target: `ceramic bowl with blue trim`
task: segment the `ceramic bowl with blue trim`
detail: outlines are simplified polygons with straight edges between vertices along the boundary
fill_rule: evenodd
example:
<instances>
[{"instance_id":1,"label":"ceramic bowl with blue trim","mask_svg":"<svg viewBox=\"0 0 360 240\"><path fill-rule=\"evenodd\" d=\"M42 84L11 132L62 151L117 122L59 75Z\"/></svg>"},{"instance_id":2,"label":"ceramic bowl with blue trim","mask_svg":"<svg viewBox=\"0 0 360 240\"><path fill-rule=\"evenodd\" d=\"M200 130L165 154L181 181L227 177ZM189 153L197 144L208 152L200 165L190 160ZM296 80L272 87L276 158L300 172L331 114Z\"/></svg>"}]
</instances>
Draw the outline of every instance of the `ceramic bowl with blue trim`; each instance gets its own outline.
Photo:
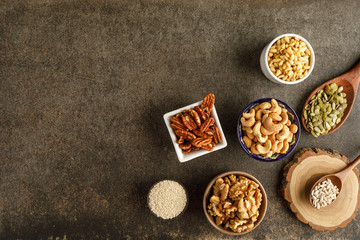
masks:
<instances>
[{"instance_id":1,"label":"ceramic bowl with blue trim","mask_svg":"<svg viewBox=\"0 0 360 240\"><path fill-rule=\"evenodd\" d=\"M238 119L237 126L237 134L240 144L245 152L252 158L260 161L267 162L272 162L280 160L287 157L296 147L298 142L300 138L301 130L300 122L298 117L295 111L287 104L281 100L275 99L280 107L287 109L288 118L291 122L297 126L297 132L293 136L292 140L290 141L288 150L283 154L279 153L275 153L269 157L265 157L261 155L253 153L246 145L243 139L244 135L244 131L242 129L241 117L243 116L243 113L247 113L256 106L265 102L269 102L270 104L272 98L263 98L255 101L249 104L240 115Z\"/></svg>"}]
</instances>

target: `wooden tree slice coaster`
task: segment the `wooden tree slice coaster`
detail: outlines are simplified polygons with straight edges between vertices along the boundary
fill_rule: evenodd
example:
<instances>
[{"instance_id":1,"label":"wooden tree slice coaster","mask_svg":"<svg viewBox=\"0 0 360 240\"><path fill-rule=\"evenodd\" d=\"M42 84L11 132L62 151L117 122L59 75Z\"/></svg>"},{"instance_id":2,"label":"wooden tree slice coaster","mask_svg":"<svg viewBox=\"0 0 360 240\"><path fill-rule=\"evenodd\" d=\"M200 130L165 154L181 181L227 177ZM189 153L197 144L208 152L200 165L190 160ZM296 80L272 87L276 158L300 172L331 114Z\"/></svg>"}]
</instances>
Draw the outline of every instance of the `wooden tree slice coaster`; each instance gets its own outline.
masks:
<instances>
[{"instance_id":1,"label":"wooden tree slice coaster","mask_svg":"<svg viewBox=\"0 0 360 240\"><path fill-rule=\"evenodd\" d=\"M335 202L330 205L320 209L313 208L309 200L310 188L319 178L327 174L335 173L345 168L350 163L349 159L333 150L324 150L316 148L305 148L300 150L288 164L284 168L284 177L282 181L282 191L285 199L290 203L290 207L300 221L310 225L313 229L322 231L327 230L333 230L337 228L343 228L355 217L356 213L360 206L360 187L359 172L356 167L348 176L345 181L342 189Z\"/></svg>"}]
</instances>

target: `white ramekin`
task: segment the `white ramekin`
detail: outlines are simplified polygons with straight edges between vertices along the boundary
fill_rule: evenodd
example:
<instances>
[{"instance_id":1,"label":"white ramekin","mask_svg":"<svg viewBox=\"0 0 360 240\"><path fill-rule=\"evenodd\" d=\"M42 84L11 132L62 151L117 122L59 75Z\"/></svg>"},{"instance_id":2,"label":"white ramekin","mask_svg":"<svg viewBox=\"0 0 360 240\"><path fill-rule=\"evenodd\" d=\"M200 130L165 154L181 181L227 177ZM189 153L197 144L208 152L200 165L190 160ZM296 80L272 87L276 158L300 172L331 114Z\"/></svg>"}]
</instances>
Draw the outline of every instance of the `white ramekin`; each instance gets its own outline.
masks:
<instances>
[{"instance_id":1,"label":"white ramekin","mask_svg":"<svg viewBox=\"0 0 360 240\"><path fill-rule=\"evenodd\" d=\"M287 33L289 34L284 34L279 36L274 39L267 45L266 45L261 54L260 61L260 63L261 69L264 75L271 81L280 84L287 84L291 85L293 84L297 84L303 81L309 77L314 68L315 60L315 55L312 47L308 41L304 38L296 34ZM280 39L285 36L293 37L297 37L300 39L305 42L311 53L310 62L310 68L308 74L304 77L298 80L294 81L285 81L278 78L273 74L269 67L267 59L268 53L270 48L276 41Z\"/></svg>"},{"instance_id":2,"label":"white ramekin","mask_svg":"<svg viewBox=\"0 0 360 240\"><path fill-rule=\"evenodd\" d=\"M182 111L193 108L193 107L198 106L203 102L201 101L200 101L184 107L183 107L173 111L167 113L163 115L164 120L170 135L173 144L178 158L180 162L185 162L201 156L206 154L215 152L216 151L226 147L227 145L227 141L225 137L224 133L222 129L218 115L214 104L211 115L215 120L215 122L221 133L222 137L222 142L217 144L216 145L211 152L204 149L202 149L195 151L191 151L190 153L184 154L179 146L177 142L177 137L174 131L170 126L171 120L170 122L170 117L182 112Z\"/></svg>"}]
</instances>

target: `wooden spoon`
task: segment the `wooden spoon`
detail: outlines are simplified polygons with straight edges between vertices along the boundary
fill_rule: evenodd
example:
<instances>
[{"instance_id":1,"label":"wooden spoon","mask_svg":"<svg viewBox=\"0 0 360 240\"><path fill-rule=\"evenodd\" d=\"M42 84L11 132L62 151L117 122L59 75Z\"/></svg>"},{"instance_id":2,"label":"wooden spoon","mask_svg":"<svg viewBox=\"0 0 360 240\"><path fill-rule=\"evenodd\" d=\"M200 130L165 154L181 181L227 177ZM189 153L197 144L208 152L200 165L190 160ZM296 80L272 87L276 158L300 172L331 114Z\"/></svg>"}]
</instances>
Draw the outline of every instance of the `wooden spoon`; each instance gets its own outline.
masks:
<instances>
[{"instance_id":1,"label":"wooden spoon","mask_svg":"<svg viewBox=\"0 0 360 240\"><path fill-rule=\"evenodd\" d=\"M314 188L320 183L326 180L326 179L330 179L333 184L339 189L339 195L342 188L344 182L347 176L358 163L360 163L360 154L357 158L341 171L337 173L333 174L326 175L322 177L317 181L315 183L312 187L310 191L309 198L309 200L312 206L313 206L311 199L311 194ZM335 197L335 199L332 203L337 199Z\"/></svg>"},{"instance_id":2,"label":"wooden spoon","mask_svg":"<svg viewBox=\"0 0 360 240\"><path fill-rule=\"evenodd\" d=\"M306 131L311 132L307 127L305 123L304 115L305 107L309 102L312 96L316 94L319 90L324 89L326 85L328 85L332 83L336 83L339 87L343 85L343 93L346 93L347 105L346 110L345 108L344 114L339 123L333 128L328 131L328 134L333 132L337 130L345 121L349 115L354 103L356 96L360 79L360 60L351 70L337 77L326 82L318 87L310 94L305 103L302 111L302 115L301 120L304 127Z\"/></svg>"}]
</instances>

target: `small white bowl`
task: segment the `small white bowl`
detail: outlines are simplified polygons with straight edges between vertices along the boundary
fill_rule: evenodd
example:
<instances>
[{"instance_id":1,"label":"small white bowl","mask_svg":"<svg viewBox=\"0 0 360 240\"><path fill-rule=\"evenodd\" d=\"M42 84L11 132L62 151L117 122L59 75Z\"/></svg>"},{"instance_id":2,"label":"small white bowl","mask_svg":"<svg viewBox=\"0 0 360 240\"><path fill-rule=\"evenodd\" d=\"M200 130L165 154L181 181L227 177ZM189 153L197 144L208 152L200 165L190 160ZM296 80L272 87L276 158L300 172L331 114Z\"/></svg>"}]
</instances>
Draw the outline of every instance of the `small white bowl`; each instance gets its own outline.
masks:
<instances>
[{"instance_id":1,"label":"small white bowl","mask_svg":"<svg viewBox=\"0 0 360 240\"><path fill-rule=\"evenodd\" d=\"M215 123L219 129L221 133L222 137L222 142L217 144L213 149L212 151L208 151L203 149L196 150L186 154L183 153L182 150L177 142L177 136L176 136L174 131L170 126L171 122L170 121L170 117L175 115L178 113L182 112L183 110L190 109L196 106L201 106L199 105L203 102L199 100L199 102L186 106L170 112L166 113L163 117L171 138L173 144L178 158L180 162L185 162L206 154L211 153L218 150L226 147L227 146L227 142L218 117L215 106L214 104L211 115L215 119Z\"/></svg>"},{"instance_id":2,"label":"small white bowl","mask_svg":"<svg viewBox=\"0 0 360 240\"><path fill-rule=\"evenodd\" d=\"M264 75L271 81L280 84L289 84L287 85L297 84L303 81L308 78L312 71L313 71L315 62L315 55L312 47L308 41L304 38L296 34L292 34L288 33L290 34L284 34L277 37L273 40L267 45L266 45L261 54L260 61L260 63L261 69ZM293 37L297 37L305 43L309 49L311 53L310 62L310 68L308 74L304 77L298 80L294 81L285 81L280 79L273 74L269 67L267 59L268 53L271 46L278 40L286 36Z\"/></svg>"}]
</instances>

